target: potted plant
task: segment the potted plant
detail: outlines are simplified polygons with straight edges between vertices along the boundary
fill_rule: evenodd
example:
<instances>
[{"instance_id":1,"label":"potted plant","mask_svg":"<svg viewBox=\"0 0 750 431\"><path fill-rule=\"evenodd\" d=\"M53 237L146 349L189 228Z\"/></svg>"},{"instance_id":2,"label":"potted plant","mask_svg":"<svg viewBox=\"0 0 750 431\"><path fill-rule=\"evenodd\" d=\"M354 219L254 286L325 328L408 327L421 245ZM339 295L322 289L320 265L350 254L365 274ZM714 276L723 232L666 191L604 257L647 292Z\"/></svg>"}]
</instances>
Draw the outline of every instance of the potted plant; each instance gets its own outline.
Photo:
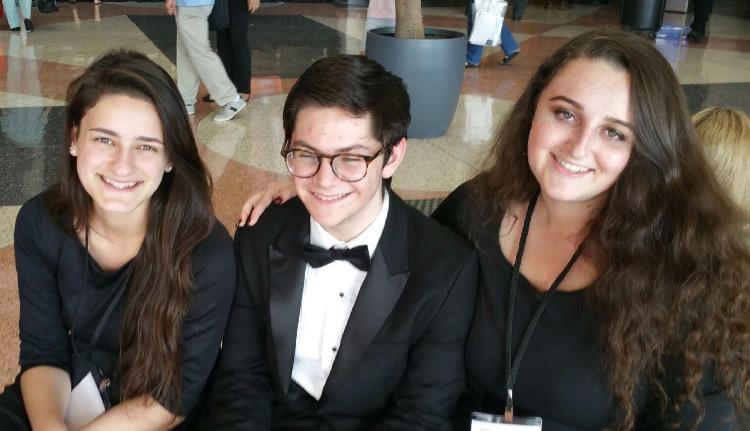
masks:
<instances>
[{"instance_id":1,"label":"potted plant","mask_svg":"<svg viewBox=\"0 0 750 431\"><path fill-rule=\"evenodd\" d=\"M409 137L418 138L431 138L445 135L456 109L463 79L466 36L460 32L431 28L424 28L422 20L421 0L395 0L396 12L396 27L387 27L370 30L367 35L366 55L403 79L410 95L412 123L409 129Z\"/></svg>"}]
</instances>

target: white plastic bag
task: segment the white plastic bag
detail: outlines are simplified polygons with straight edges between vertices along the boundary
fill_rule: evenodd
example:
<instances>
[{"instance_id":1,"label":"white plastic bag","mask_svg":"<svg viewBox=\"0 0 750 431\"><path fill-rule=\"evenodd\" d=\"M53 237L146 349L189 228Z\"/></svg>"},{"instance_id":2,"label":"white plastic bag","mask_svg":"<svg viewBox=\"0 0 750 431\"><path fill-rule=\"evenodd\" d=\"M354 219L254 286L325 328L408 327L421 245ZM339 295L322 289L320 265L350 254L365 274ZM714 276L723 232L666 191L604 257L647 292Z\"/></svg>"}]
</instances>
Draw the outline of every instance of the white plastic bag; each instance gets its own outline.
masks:
<instances>
[{"instance_id":1,"label":"white plastic bag","mask_svg":"<svg viewBox=\"0 0 750 431\"><path fill-rule=\"evenodd\" d=\"M502 29L504 17L508 7L507 1L503 0L474 0L474 19L472 31L469 40L471 44L475 45L496 46L500 45L500 34Z\"/></svg>"}]
</instances>

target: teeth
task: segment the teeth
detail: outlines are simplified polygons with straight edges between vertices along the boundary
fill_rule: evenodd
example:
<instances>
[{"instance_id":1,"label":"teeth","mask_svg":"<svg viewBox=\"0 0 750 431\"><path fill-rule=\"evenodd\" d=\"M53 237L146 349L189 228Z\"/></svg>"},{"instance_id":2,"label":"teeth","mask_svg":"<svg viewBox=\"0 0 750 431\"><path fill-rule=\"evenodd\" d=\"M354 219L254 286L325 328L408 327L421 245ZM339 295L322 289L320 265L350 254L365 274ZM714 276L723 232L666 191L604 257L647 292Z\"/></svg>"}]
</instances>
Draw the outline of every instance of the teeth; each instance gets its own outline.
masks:
<instances>
[{"instance_id":1,"label":"teeth","mask_svg":"<svg viewBox=\"0 0 750 431\"><path fill-rule=\"evenodd\" d=\"M562 160L562 159L555 157L555 160L564 168L569 171L573 173L584 173L590 171L591 169L572 164Z\"/></svg>"},{"instance_id":2,"label":"teeth","mask_svg":"<svg viewBox=\"0 0 750 431\"><path fill-rule=\"evenodd\" d=\"M137 183L138 182L118 182L103 176L100 177L108 184L119 190L122 190L134 187Z\"/></svg>"},{"instance_id":3,"label":"teeth","mask_svg":"<svg viewBox=\"0 0 750 431\"><path fill-rule=\"evenodd\" d=\"M347 195L348 195L348 193L344 193L337 195L328 196L315 193L313 193L316 198L326 201L331 201L342 198L343 197Z\"/></svg>"}]
</instances>

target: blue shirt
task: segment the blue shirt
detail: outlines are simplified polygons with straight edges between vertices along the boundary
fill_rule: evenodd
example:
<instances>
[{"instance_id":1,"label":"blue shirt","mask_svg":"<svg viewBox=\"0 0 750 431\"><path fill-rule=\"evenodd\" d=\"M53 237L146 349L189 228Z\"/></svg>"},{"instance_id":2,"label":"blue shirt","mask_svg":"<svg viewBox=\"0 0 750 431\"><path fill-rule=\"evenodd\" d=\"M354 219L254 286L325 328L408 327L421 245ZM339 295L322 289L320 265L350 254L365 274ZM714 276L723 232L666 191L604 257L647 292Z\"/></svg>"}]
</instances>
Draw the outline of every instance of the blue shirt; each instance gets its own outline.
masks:
<instances>
[{"instance_id":1,"label":"blue shirt","mask_svg":"<svg viewBox=\"0 0 750 431\"><path fill-rule=\"evenodd\" d=\"M214 0L176 0L176 6L179 7L184 7L205 6L211 6L214 4Z\"/></svg>"}]
</instances>

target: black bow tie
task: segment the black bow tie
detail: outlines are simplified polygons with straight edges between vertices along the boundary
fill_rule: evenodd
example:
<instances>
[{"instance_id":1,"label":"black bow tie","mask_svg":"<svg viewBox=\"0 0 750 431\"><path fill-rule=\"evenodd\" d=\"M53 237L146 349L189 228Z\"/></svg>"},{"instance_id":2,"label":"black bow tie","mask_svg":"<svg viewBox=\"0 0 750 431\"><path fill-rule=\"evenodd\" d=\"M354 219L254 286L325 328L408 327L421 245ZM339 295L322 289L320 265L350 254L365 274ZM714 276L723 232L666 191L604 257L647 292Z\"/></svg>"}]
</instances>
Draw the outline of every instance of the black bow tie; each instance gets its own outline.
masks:
<instances>
[{"instance_id":1,"label":"black bow tie","mask_svg":"<svg viewBox=\"0 0 750 431\"><path fill-rule=\"evenodd\" d=\"M302 254L305 260L314 268L322 267L336 260L345 260L361 271L368 271L370 264L370 257L367 245L358 246L350 249L338 249L334 248L326 249L309 244L304 247Z\"/></svg>"}]
</instances>

